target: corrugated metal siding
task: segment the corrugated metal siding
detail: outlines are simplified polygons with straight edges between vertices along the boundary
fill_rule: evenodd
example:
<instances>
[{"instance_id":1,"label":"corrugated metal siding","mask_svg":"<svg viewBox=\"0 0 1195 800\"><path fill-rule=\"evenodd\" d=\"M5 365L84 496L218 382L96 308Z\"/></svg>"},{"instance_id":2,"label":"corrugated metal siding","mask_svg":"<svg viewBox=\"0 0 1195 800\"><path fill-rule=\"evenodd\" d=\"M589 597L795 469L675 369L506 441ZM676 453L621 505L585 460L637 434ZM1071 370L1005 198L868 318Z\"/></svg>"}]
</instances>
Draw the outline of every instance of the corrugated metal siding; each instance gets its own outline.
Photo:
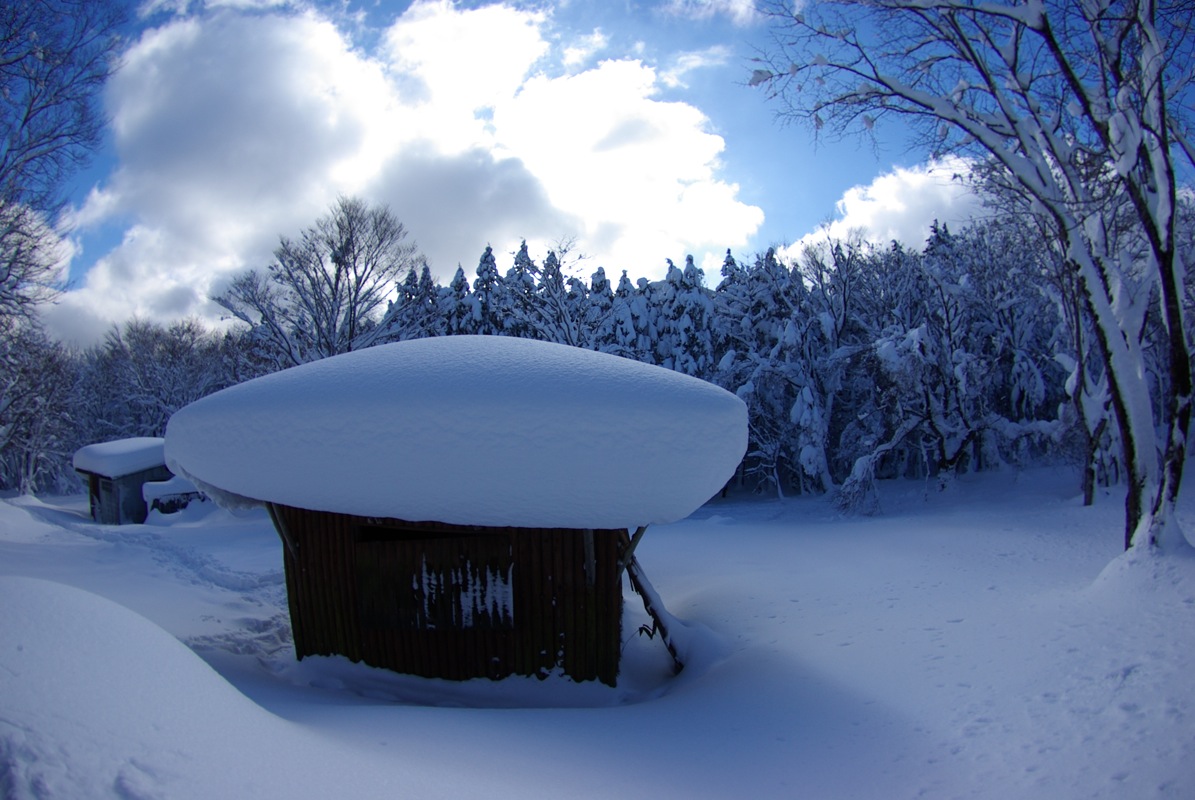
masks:
<instances>
[{"instance_id":1,"label":"corrugated metal siding","mask_svg":"<svg viewBox=\"0 0 1195 800\"><path fill-rule=\"evenodd\" d=\"M157 466L142 471L114 478L83 471L79 473L87 476L89 491L89 505L92 518L98 523L111 525L144 523L148 514L148 509L142 495L142 488L145 482L165 480L173 476L165 466Z\"/></svg>"},{"instance_id":2,"label":"corrugated metal siding","mask_svg":"<svg viewBox=\"0 0 1195 800\"><path fill-rule=\"evenodd\" d=\"M460 680L478 677L501 678L511 674L546 676L557 668L577 680L616 681L621 645L622 585L616 562L627 542L626 530L596 530L482 528L373 519L275 506L275 517L295 546L284 550L293 633L297 656L342 654L353 660L406 673ZM592 553L592 574L587 574L588 551Z\"/></svg>"}]
</instances>

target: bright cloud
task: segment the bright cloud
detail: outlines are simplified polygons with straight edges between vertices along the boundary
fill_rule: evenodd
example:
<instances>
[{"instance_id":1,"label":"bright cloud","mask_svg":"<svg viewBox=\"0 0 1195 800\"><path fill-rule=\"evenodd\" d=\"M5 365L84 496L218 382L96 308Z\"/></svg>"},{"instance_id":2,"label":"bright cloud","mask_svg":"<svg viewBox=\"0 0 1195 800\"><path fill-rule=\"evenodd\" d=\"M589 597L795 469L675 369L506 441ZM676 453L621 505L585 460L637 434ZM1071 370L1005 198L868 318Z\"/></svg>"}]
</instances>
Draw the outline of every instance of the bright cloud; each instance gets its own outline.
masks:
<instances>
[{"instance_id":1,"label":"bright cloud","mask_svg":"<svg viewBox=\"0 0 1195 800\"><path fill-rule=\"evenodd\" d=\"M312 14L280 17L221 14L208 19L179 19L147 32L127 53L126 63L109 85L108 100L119 163L106 186L93 192L77 218L91 225L129 220L120 244L99 258L79 289L69 293L47 316L51 326L78 336L134 314L153 319L170 319L190 313L216 319L218 310L206 300L235 271L266 264L279 233L294 231L313 220L339 192L352 192L362 163L383 156L382 136L395 106L380 67L356 57L332 24Z\"/></svg>"},{"instance_id":2,"label":"bright cloud","mask_svg":"<svg viewBox=\"0 0 1195 800\"><path fill-rule=\"evenodd\" d=\"M661 275L664 261L704 247L743 247L762 223L763 211L738 200L738 187L719 178L719 156L725 144L695 106L657 99L663 77L640 61L611 60L580 71L574 69L607 44L600 31L568 50L552 43L549 15L496 4L466 11L446 0L416 2L385 31L376 54L364 53L328 18L316 12L244 14L229 10L174 18L148 31L129 49L125 65L110 84L107 99L118 162L110 175L75 212L78 223L89 230L119 226L119 239L46 317L52 328L68 338L91 339L110 324L133 315L166 321L189 313L215 320L220 311L210 300L237 271L267 265L280 234L295 235L325 211L338 194L357 194L389 204L443 279L461 263L470 275L485 244L513 250L520 238L545 244L571 235L592 263L641 275Z\"/></svg>"},{"instance_id":3,"label":"bright cloud","mask_svg":"<svg viewBox=\"0 0 1195 800\"><path fill-rule=\"evenodd\" d=\"M731 60L731 49L721 45L717 45L701 51L682 53L673 59L672 65L660 75L662 83L670 87L685 87L685 76L693 71L714 66L723 66Z\"/></svg>"},{"instance_id":4,"label":"bright cloud","mask_svg":"<svg viewBox=\"0 0 1195 800\"><path fill-rule=\"evenodd\" d=\"M608 46L609 39L599 28L591 34L577 39L575 43L564 48L562 62L567 67L576 67L588 62L594 55L604 50Z\"/></svg>"},{"instance_id":5,"label":"bright cloud","mask_svg":"<svg viewBox=\"0 0 1195 800\"><path fill-rule=\"evenodd\" d=\"M665 8L667 12L676 16L695 19L707 19L720 15L724 15L737 25L748 25L758 21L759 16L755 8L755 0L670 0Z\"/></svg>"},{"instance_id":6,"label":"bright cloud","mask_svg":"<svg viewBox=\"0 0 1195 800\"><path fill-rule=\"evenodd\" d=\"M844 240L857 233L864 239L882 245L896 240L910 247L921 247L929 234L931 224L937 220L956 227L979 214L982 202L968 185L969 163L962 159L951 157L910 168L899 167L876 178L869 184L849 188L837 204L837 217L815 232L806 235L784 252L791 257L799 255L805 245L830 238Z\"/></svg>"},{"instance_id":7,"label":"bright cloud","mask_svg":"<svg viewBox=\"0 0 1195 800\"><path fill-rule=\"evenodd\" d=\"M705 115L689 104L655 100L657 72L637 61L607 61L581 74L552 79L539 75L526 83L516 98L495 110L494 122L502 145L519 156L540 179L554 206L584 221L584 230L576 232L612 262L606 266L630 270L633 276L658 272L666 257L677 257L687 248L742 246L763 221L763 211L736 201L737 187L720 182L715 175L724 141L708 131Z\"/></svg>"},{"instance_id":8,"label":"bright cloud","mask_svg":"<svg viewBox=\"0 0 1195 800\"><path fill-rule=\"evenodd\" d=\"M452 132L445 130L446 114L472 116L478 110L490 108L515 94L533 65L548 52L549 45L540 32L545 19L542 13L527 12L500 5L488 6L473 10L459 10L448 0L416 3L387 31L385 53L393 69L421 82L425 93L412 99L418 104L421 116L428 113L432 115L421 127L438 138Z\"/></svg>"}]
</instances>

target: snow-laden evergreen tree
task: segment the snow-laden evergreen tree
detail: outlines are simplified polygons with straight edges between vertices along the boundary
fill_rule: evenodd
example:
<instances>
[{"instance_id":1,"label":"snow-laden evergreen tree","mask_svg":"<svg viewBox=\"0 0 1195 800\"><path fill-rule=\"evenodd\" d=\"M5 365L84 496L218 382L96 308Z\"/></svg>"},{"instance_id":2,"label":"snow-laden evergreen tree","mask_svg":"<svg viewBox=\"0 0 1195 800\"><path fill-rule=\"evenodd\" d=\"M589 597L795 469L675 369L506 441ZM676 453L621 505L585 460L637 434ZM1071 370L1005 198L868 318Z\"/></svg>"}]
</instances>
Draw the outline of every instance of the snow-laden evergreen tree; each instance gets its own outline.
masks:
<instances>
[{"instance_id":1,"label":"snow-laden evergreen tree","mask_svg":"<svg viewBox=\"0 0 1195 800\"><path fill-rule=\"evenodd\" d=\"M655 321L655 333L653 337L653 363L673 370L678 362L678 343L673 322L669 317L674 307L673 298L680 290L683 279L683 274L670 258L666 259L667 269L664 280L652 285L650 294L644 293L649 298Z\"/></svg>"},{"instance_id":2,"label":"snow-laden evergreen tree","mask_svg":"<svg viewBox=\"0 0 1195 800\"><path fill-rule=\"evenodd\" d=\"M441 290L432 277L428 265L425 261L418 272L413 266L400 285L397 298L391 302L379 325L375 340L376 344L435 336L445 334L445 318L441 313Z\"/></svg>"},{"instance_id":3,"label":"snow-laden evergreen tree","mask_svg":"<svg viewBox=\"0 0 1195 800\"><path fill-rule=\"evenodd\" d=\"M583 330L587 336L584 346L591 349L608 351L612 340L609 335L611 331L610 320L613 313L614 293L603 267L598 267L591 277L587 299L584 307Z\"/></svg>"},{"instance_id":4,"label":"snow-laden evergreen tree","mask_svg":"<svg viewBox=\"0 0 1195 800\"><path fill-rule=\"evenodd\" d=\"M469 297L472 313L474 333L485 335L498 335L505 331L506 326L501 284L501 278L491 246L487 245L480 259L473 285L473 292Z\"/></svg>"},{"instance_id":5,"label":"snow-laden evergreen tree","mask_svg":"<svg viewBox=\"0 0 1195 800\"><path fill-rule=\"evenodd\" d=\"M599 349L619 356L636 360L643 360L637 348L639 338L636 329L633 307L636 290L624 269L612 296L610 312L596 333Z\"/></svg>"},{"instance_id":6,"label":"snow-laden evergreen tree","mask_svg":"<svg viewBox=\"0 0 1195 800\"><path fill-rule=\"evenodd\" d=\"M446 320L440 312L446 290L439 286L431 275L430 267L425 261L422 266L414 300L414 305L418 310L417 333L422 337L440 336L446 333Z\"/></svg>"},{"instance_id":7,"label":"snow-laden evergreen tree","mask_svg":"<svg viewBox=\"0 0 1195 800\"><path fill-rule=\"evenodd\" d=\"M440 305L445 335L463 335L478 332L475 317L475 308L468 280L462 267L458 266L447 292L441 295Z\"/></svg>"},{"instance_id":8,"label":"snow-laden evergreen tree","mask_svg":"<svg viewBox=\"0 0 1195 800\"><path fill-rule=\"evenodd\" d=\"M566 282L567 290L565 300L568 316L573 322L576 332L576 340L573 346L592 350L593 332L589 326L590 308L589 288L581 278L570 276Z\"/></svg>"},{"instance_id":9,"label":"snow-laden evergreen tree","mask_svg":"<svg viewBox=\"0 0 1195 800\"><path fill-rule=\"evenodd\" d=\"M669 258L666 278L659 286L655 299L657 310L656 363L689 375L705 378L712 374L714 348L711 326L713 311L712 293L704 286L703 271L695 265L692 256L687 256L684 269L679 269Z\"/></svg>"},{"instance_id":10,"label":"snow-laden evergreen tree","mask_svg":"<svg viewBox=\"0 0 1195 800\"><path fill-rule=\"evenodd\" d=\"M501 286L499 304L502 308L503 334L525 338L536 338L537 318L536 276L539 270L530 256L527 243L524 239L516 253L511 268L506 274Z\"/></svg>"},{"instance_id":11,"label":"snow-laden evergreen tree","mask_svg":"<svg viewBox=\"0 0 1195 800\"><path fill-rule=\"evenodd\" d=\"M771 248L748 267L740 266L728 251L722 267L723 278L714 296L714 329L718 358L713 380L739 396L749 407L749 443L742 476L759 490L767 487L783 496L790 491L824 490L831 484L824 457L825 422L814 394L802 342L808 319L803 285L778 259Z\"/></svg>"},{"instance_id":12,"label":"snow-laden evergreen tree","mask_svg":"<svg viewBox=\"0 0 1195 800\"><path fill-rule=\"evenodd\" d=\"M631 316L635 332L635 342L632 349L638 360L658 365L660 316L659 307L659 284L651 282L641 276L635 282L635 287L629 298Z\"/></svg>"}]
</instances>

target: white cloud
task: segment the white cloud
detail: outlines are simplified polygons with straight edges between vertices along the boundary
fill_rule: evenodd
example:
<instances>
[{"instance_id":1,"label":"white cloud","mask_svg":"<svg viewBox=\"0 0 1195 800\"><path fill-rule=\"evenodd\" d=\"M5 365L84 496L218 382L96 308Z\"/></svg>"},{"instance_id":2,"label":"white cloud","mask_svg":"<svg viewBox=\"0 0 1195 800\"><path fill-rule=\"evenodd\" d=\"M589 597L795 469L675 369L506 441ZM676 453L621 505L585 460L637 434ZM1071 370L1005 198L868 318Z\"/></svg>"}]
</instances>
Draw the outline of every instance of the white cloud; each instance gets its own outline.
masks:
<instances>
[{"instance_id":1,"label":"white cloud","mask_svg":"<svg viewBox=\"0 0 1195 800\"><path fill-rule=\"evenodd\" d=\"M971 167L966 160L950 157L910 168L900 167L878 176L870 184L849 188L837 203L837 217L783 251L789 258L799 255L806 245L829 238L843 240L857 232L866 240L882 245L897 241L909 247L919 248L923 245L935 220L957 227L979 214L982 203L966 181Z\"/></svg>"},{"instance_id":2,"label":"white cloud","mask_svg":"<svg viewBox=\"0 0 1195 800\"><path fill-rule=\"evenodd\" d=\"M405 102L417 101L422 119L421 128L439 139L447 133L445 123L459 123L461 115L473 116L476 111L489 108L514 94L534 64L548 52L549 44L540 33L546 17L541 13L523 11L503 5L488 6L473 10L459 10L448 0L426 0L415 3L386 33L386 53L393 69L406 73L421 82L424 93L416 98L403 98Z\"/></svg>"},{"instance_id":3,"label":"white cloud","mask_svg":"<svg viewBox=\"0 0 1195 800\"><path fill-rule=\"evenodd\" d=\"M665 8L667 13L684 18L702 20L724 15L737 25L744 26L757 22L760 18L755 8L755 0L670 0Z\"/></svg>"},{"instance_id":4,"label":"white cloud","mask_svg":"<svg viewBox=\"0 0 1195 800\"><path fill-rule=\"evenodd\" d=\"M604 50L608 44L608 37L599 29L595 29L592 34L577 38L574 44L564 47L562 61L566 67L576 67L588 62L598 53Z\"/></svg>"},{"instance_id":5,"label":"white cloud","mask_svg":"<svg viewBox=\"0 0 1195 800\"><path fill-rule=\"evenodd\" d=\"M516 98L496 109L494 121L502 147L519 154L530 170L540 178L553 205L585 222L583 230L574 232L585 243L596 246L608 269L630 269L632 274L659 273L666 257L680 257L686 248L742 246L763 221L762 211L736 200L737 187L722 182L715 176L724 140L706 131L707 119L693 105L655 100L657 76L653 69L637 61L605 61L596 68L577 75L554 78L539 76L527 82Z\"/></svg>"},{"instance_id":6,"label":"white cloud","mask_svg":"<svg viewBox=\"0 0 1195 800\"><path fill-rule=\"evenodd\" d=\"M182 19L149 31L129 52L125 64L110 84L108 97L119 164L106 186L94 191L77 216L84 225L131 220L119 245L99 259L78 290L68 293L50 318L79 313L117 321L134 314L151 319L168 319L189 313L216 317L214 306L203 301L230 274L250 266L264 266L280 233L294 232L314 219L338 193L352 191L373 160L386 157L385 129L395 110L381 68L353 54L332 24L314 15L275 17L225 14L206 19ZM180 304L181 287L189 287L191 302Z\"/></svg>"},{"instance_id":7,"label":"white cloud","mask_svg":"<svg viewBox=\"0 0 1195 800\"><path fill-rule=\"evenodd\" d=\"M470 275L485 244L512 250L521 237L543 244L572 235L593 266L651 276L662 274L663 259L706 247L742 247L762 223L762 211L737 200L738 188L717 176L724 140L708 132L706 117L692 105L655 99L660 75L637 61L608 61L574 74L549 77L543 68L552 52L546 15L499 5L464 11L446 0L415 3L385 31L377 56L361 53L329 19L311 11L287 14L220 12L174 19L146 33L133 45L107 96L119 164L76 212L76 223L91 229L119 225L119 240L46 318L55 331L84 339L131 315L166 321L190 313L214 320L220 312L210 300L237 271L267 264L280 234L297 235L343 192L390 204L441 278L448 278L460 262Z\"/></svg>"},{"instance_id":8,"label":"white cloud","mask_svg":"<svg viewBox=\"0 0 1195 800\"><path fill-rule=\"evenodd\" d=\"M681 53L672 60L671 66L662 73L660 78L663 83L670 87L685 87L685 77L690 73L699 69L722 66L729 62L731 55L730 49L722 45L716 45L700 51Z\"/></svg>"}]
</instances>

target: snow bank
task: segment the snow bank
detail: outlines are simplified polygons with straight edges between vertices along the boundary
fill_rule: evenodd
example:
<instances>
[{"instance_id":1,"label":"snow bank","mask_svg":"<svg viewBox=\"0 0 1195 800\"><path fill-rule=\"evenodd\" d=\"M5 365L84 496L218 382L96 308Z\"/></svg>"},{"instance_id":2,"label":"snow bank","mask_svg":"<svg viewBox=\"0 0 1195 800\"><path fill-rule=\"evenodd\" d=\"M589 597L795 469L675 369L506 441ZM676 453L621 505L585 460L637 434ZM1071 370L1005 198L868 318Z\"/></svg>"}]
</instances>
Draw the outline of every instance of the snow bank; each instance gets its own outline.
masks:
<instances>
[{"instance_id":1,"label":"snow bank","mask_svg":"<svg viewBox=\"0 0 1195 800\"><path fill-rule=\"evenodd\" d=\"M74 455L72 463L75 469L90 472L111 478L121 477L165 464L164 447L164 439L153 437L136 437L88 445L79 449Z\"/></svg>"},{"instance_id":2,"label":"snow bank","mask_svg":"<svg viewBox=\"0 0 1195 800\"><path fill-rule=\"evenodd\" d=\"M266 376L201 399L173 415L166 434L166 455L171 469L216 492L305 508L362 515L494 526L614 528L673 521L688 515L721 489L745 452L747 412L741 400L711 384L675 372L601 353L524 339L464 336L414 340L350 353Z\"/></svg>"},{"instance_id":3,"label":"snow bank","mask_svg":"<svg viewBox=\"0 0 1195 800\"><path fill-rule=\"evenodd\" d=\"M30 578L0 577L0 683L0 787L5 797L80 798L332 797L377 795L452 796L452 778L433 786L405 775L404 764L374 762L262 709L236 690L181 643L137 614L95 595L63 585Z\"/></svg>"}]
</instances>

